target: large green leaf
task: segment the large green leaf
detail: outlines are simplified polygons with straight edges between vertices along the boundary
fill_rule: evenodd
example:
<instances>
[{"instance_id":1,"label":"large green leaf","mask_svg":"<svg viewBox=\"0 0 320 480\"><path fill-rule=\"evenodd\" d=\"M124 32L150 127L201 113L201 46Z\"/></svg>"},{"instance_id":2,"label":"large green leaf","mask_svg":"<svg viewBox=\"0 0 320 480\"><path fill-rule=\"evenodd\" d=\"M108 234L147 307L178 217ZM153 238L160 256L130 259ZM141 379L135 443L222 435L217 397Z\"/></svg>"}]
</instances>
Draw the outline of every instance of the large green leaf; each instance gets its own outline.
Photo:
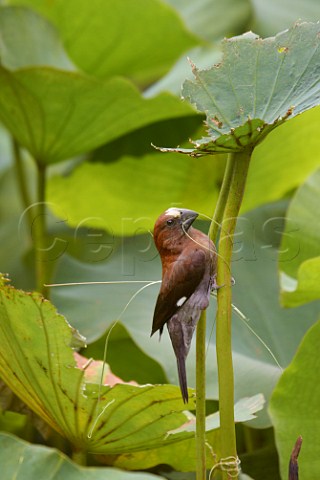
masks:
<instances>
[{"instance_id":1,"label":"large green leaf","mask_svg":"<svg viewBox=\"0 0 320 480\"><path fill-rule=\"evenodd\" d=\"M0 52L1 64L7 68L14 69L35 65L56 67L67 70L76 70L63 48L56 29L46 20L34 12L28 9L19 7L0 7L0 23L1 35Z\"/></svg>"},{"instance_id":2,"label":"large green leaf","mask_svg":"<svg viewBox=\"0 0 320 480\"><path fill-rule=\"evenodd\" d=\"M75 353L71 349L82 345L83 339L55 310L52 305L37 294L25 293L7 285L2 277L0 312L1 319L0 362L0 372L1 376L14 393L31 409L57 431L70 440L75 449L113 456L130 454L128 458L133 462L132 453L152 451L149 459L144 467L162 463L178 462L182 469L195 469L195 457L191 456L185 465L184 457L173 458L174 443L178 449L194 446L194 430L179 428L190 420L185 410L189 408L194 409L194 401L184 404L178 387L167 385L146 385L124 384L112 374L106 364L102 387L98 386L102 375L103 363L86 359ZM255 412L263 407L263 397L256 399L244 399L235 406L235 421L246 421L252 419ZM208 430L215 430L210 439L217 441L219 422L216 414L212 419L208 418ZM208 465L212 465L216 460L208 457ZM161 446L161 456L154 453ZM215 451L220 447L214 444Z\"/></svg>"},{"instance_id":3,"label":"large green leaf","mask_svg":"<svg viewBox=\"0 0 320 480\"><path fill-rule=\"evenodd\" d=\"M281 300L284 306L289 307L295 307L311 301L318 300L320 297L320 287L319 283L320 279L320 256L304 261L299 268L296 279L288 276L283 272L281 272Z\"/></svg>"},{"instance_id":4,"label":"large green leaf","mask_svg":"<svg viewBox=\"0 0 320 480\"><path fill-rule=\"evenodd\" d=\"M112 464L121 468L132 469L142 469L149 468L155 465L170 464L176 471L193 471L196 467L196 450L193 438L188 440L184 440L174 445L162 447L157 449L130 454L123 454L108 457L107 461ZM219 413L218 412L207 417L207 422L206 426L207 432L207 469L211 468L219 457L219 420ZM236 423L250 420L255 417L255 413L263 407L264 399L260 394L254 397L243 399L235 404L234 411ZM195 431L195 417L189 412L190 419L188 423L175 431L169 432L172 436L182 431Z\"/></svg>"},{"instance_id":5,"label":"large green leaf","mask_svg":"<svg viewBox=\"0 0 320 480\"><path fill-rule=\"evenodd\" d=\"M280 270L282 291L281 292L281 299L284 305L290 307L302 304L320 298L320 229L319 222L315 220L316 213L320 202L320 170L317 170L299 189L296 193L291 202L287 214L286 225L281 247L282 251L287 252L286 256L290 255L291 261L280 262L279 266Z\"/></svg>"},{"instance_id":6,"label":"large green leaf","mask_svg":"<svg viewBox=\"0 0 320 480\"><path fill-rule=\"evenodd\" d=\"M277 260L285 207L276 205L268 208L261 208L241 218L238 225L236 251L232 268L236 283L233 289L234 303L249 319L249 325L265 342L284 367L290 362L304 333L316 319L319 312L319 306L315 304L290 310L280 308L278 283ZM56 275L56 282L106 281L125 280L155 281L161 279L161 266L150 235L137 235L114 243L112 255L105 261L98 257L96 262L85 263L66 255L62 256ZM76 327L91 341L97 339L111 323L118 319L125 306L143 284L119 285L87 285L55 288L52 292L54 301ZM235 314L233 325L233 340L236 399L262 392L267 400L281 372L267 350L247 328L243 321ZM139 347L162 365L170 382L177 383L176 361L168 335L165 331L161 342L150 336L152 317L159 286L156 284L145 289L135 298L121 316L121 320ZM214 319L215 299L212 299L208 315L207 335L209 347L207 359L208 380L207 391L210 398L218 398L217 373L215 359L215 343L212 334ZM195 385L195 352L194 341L188 359L188 380L190 387ZM260 425L267 426L270 422L260 414ZM94 247L97 251L105 242L102 237ZM94 248L88 244L92 236L88 237L87 249Z\"/></svg>"},{"instance_id":7,"label":"large green leaf","mask_svg":"<svg viewBox=\"0 0 320 480\"><path fill-rule=\"evenodd\" d=\"M320 367L319 347L320 337L320 322L317 322L306 334L292 362L282 375L271 399L270 406L270 412L275 429L276 441L279 453L281 469L283 479L287 478L288 461L293 447L299 435L303 436L303 443L301 452L299 456L299 470L301 479L310 480L318 477L320 469L319 444L320 426L320 389L318 372Z\"/></svg>"},{"instance_id":8,"label":"large green leaf","mask_svg":"<svg viewBox=\"0 0 320 480\"><path fill-rule=\"evenodd\" d=\"M120 468L136 470L136 469L151 468L155 465L169 465L179 472L188 472L195 471L196 467L196 447L193 439L189 439L170 446L166 446L156 449L134 453L130 455L126 454L111 456L106 457L108 464ZM210 469L216 463L216 459L219 457L218 440L218 432L217 430L207 435L206 454L207 468Z\"/></svg>"},{"instance_id":9,"label":"large green leaf","mask_svg":"<svg viewBox=\"0 0 320 480\"><path fill-rule=\"evenodd\" d=\"M33 480L37 477L41 479L46 478L54 480L106 480L104 479L113 480L161 480L161 477L146 473L131 473L112 468L94 467L87 468L74 464L64 455L54 449L42 446L30 444L11 435L0 433L0 452L1 474L2 480L10 480L14 479Z\"/></svg>"},{"instance_id":10,"label":"large green leaf","mask_svg":"<svg viewBox=\"0 0 320 480\"><path fill-rule=\"evenodd\" d=\"M248 211L264 203L275 201L286 195L299 186L319 165L320 137L318 133L318 126L320 122L320 108L316 107L298 116L271 132L267 139L260 144L253 152L252 160L248 175L246 190L242 205L242 211Z\"/></svg>"},{"instance_id":11,"label":"large green leaf","mask_svg":"<svg viewBox=\"0 0 320 480\"><path fill-rule=\"evenodd\" d=\"M201 111L206 113L207 117L208 136L194 142L195 149L160 149L164 151L174 151L200 156L208 153L225 152L236 152L257 145L268 133L287 119L303 112L319 104L320 91L319 76L320 50L320 24L302 23L271 38L263 40L251 33L228 39L223 42L224 55L222 61L208 70L198 70L196 66L192 65L195 81L185 81L182 94Z\"/></svg>"},{"instance_id":12,"label":"large green leaf","mask_svg":"<svg viewBox=\"0 0 320 480\"><path fill-rule=\"evenodd\" d=\"M55 0L47 3L40 0L11 0L10 3L30 6L51 20L57 27L61 35L65 48L74 62L87 73L103 78L115 75L126 75L140 83L145 83L156 79L167 71L181 53L198 43L197 38L185 28L177 13L167 5L159 0L140 0L136 2L129 0L78 0Z\"/></svg>"},{"instance_id":13,"label":"large green leaf","mask_svg":"<svg viewBox=\"0 0 320 480\"><path fill-rule=\"evenodd\" d=\"M157 216L168 207L168 203L184 205L192 203L192 207L196 210L202 211L211 209L218 192L216 184L220 178L220 172L210 160L204 161L201 169L195 159L187 159L175 154L165 156L153 153L137 158L130 156L125 156L116 162L105 163L83 163L68 177L54 177L48 184L48 198L56 215L67 219L68 224L75 227L81 224L99 228L104 228L117 235L125 234L130 235L151 229ZM203 181L210 183L211 195L208 198L208 190L203 190L201 186ZM85 195L80 196L76 194L80 188Z\"/></svg>"},{"instance_id":14,"label":"large green leaf","mask_svg":"<svg viewBox=\"0 0 320 480\"><path fill-rule=\"evenodd\" d=\"M186 420L186 416L181 412L187 408L181 398L179 388L167 385L154 386L150 385L138 386L118 383L113 386L104 386L100 389L87 365L78 368L70 346L79 346L83 340L54 309L52 305L37 294L28 294L10 287L2 278L0 313L1 317L0 366L0 374L9 387L37 414L57 431L69 439L76 449L81 449L95 453L116 454L133 451L139 451L166 445L189 437L187 433L177 434L166 438L167 431L180 427Z\"/></svg>"},{"instance_id":15,"label":"large green leaf","mask_svg":"<svg viewBox=\"0 0 320 480\"><path fill-rule=\"evenodd\" d=\"M134 221L121 222L122 218L140 219L138 225L151 230L157 215L171 204L181 204L212 216L223 169L225 164L221 156L211 157L204 157L200 160L169 154L163 156L146 154L150 148L150 142L160 144L166 142L173 145L193 133L192 129L186 127L186 123L193 125L196 120L191 117L185 117L184 121L176 124L181 130L181 137L176 136L174 121L156 124L140 130L97 151L94 156L96 162L106 162L102 165L83 165L73 171L68 177L64 176L57 177L49 181L48 196L55 212L73 226L77 226L80 222L92 227L101 226L110 230L119 235L134 233ZM320 137L318 133L318 125L320 121L320 108L315 108L276 129L254 150L242 211L248 211L264 203L277 200L298 186L319 164ZM116 160L123 155L117 162L107 162L108 159ZM83 194L80 198L78 194L80 188ZM140 158L133 158L133 154ZM132 152L128 158L128 152Z\"/></svg>"},{"instance_id":16,"label":"large green leaf","mask_svg":"<svg viewBox=\"0 0 320 480\"><path fill-rule=\"evenodd\" d=\"M193 114L193 109L169 94L163 94L153 99L143 100L133 85L125 79L115 78L108 81L102 81L76 73L48 68L31 68L10 72L1 66L0 71L0 119L19 143L30 151L37 161L46 164L53 163L87 151L142 126L159 120Z\"/></svg>"}]
</instances>

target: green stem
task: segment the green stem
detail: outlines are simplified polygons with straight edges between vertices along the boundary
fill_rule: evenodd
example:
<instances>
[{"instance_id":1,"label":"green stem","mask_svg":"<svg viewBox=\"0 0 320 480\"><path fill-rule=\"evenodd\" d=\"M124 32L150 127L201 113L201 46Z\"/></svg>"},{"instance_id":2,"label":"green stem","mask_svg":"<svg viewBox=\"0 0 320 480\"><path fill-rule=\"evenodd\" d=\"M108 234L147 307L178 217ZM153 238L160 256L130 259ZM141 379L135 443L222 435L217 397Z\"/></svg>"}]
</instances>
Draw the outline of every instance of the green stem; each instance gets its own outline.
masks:
<instances>
[{"instance_id":1,"label":"green stem","mask_svg":"<svg viewBox=\"0 0 320 480\"><path fill-rule=\"evenodd\" d=\"M205 433L206 405L205 403L206 397L205 387L206 383L205 371L206 333L206 312L203 312L197 326L196 343L196 421L196 438L197 460L197 473L196 480L204 480L206 477L206 440ZM234 156L229 156L226 167L223 180L215 210L209 231L209 235L213 242L216 243L219 228L221 225L225 208L227 202L233 170L234 160Z\"/></svg>"},{"instance_id":2,"label":"green stem","mask_svg":"<svg viewBox=\"0 0 320 480\"><path fill-rule=\"evenodd\" d=\"M83 450L77 449L73 449L72 454L72 458L73 462L79 465L85 466L87 463L87 455L85 451Z\"/></svg>"},{"instance_id":3,"label":"green stem","mask_svg":"<svg viewBox=\"0 0 320 480\"><path fill-rule=\"evenodd\" d=\"M224 211L230 189L230 185L233 172L234 160L234 156L229 154L224 174L223 180L215 210L213 219L212 220L209 231L209 236L214 243L216 242L218 234L219 227L221 227Z\"/></svg>"},{"instance_id":4,"label":"green stem","mask_svg":"<svg viewBox=\"0 0 320 480\"><path fill-rule=\"evenodd\" d=\"M46 176L46 167L37 163L38 173L37 197L36 212L33 222L35 258L36 282L36 289L44 296L48 298L48 289L45 285L48 279L48 274L47 269L48 267L46 245L46 213L45 198Z\"/></svg>"},{"instance_id":5,"label":"green stem","mask_svg":"<svg viewBox=\"0 0 320 480\"><path fill-rule=\"evenodd\" d=\"M233 236L242 201L251 155L251 150L238 153L230 154L228 162L232 171L228 195L226 199L222 223L223 229L220 236L217 272L217 283L223 287L218 290L218 302L217 317L216 338L219 390L220 432L221 462L233 456L237 460L236 440L234 418L234 387L231 332L231 262L233 246ZM223 479L239 478L233 474L236 473L223 471L222 475Z\"/></svg>"},{"instance_id":6,"label":"green stem","mask_svg":"<svg viewBox=\"0 0 320 480\"><path fill-rule=\"evenodd\" d=\"M206 444L205 446L206 438L205 433L206 411L206 375L205 371L206 353L206 311L203 311L197 326L196 339L196 441L197 461L196 480L206 480Z\"/></svg>"},{"instance_id":7,"label":"green stem","mask_svg":"<svg viewBox=\"0 0 320 480\"><path fill-rule=\"evenodd\" d=\"M26 213L29 224L30 230L32 226L32 220L33 220L31 212L30 207L32 203L27 186L25 171L23 163L21 156L21 153L19 145L16 140L12 137L12 146L14 159L15 163L15 167L19 189L24 208L26 209Z\"/></svg>"}]
</instances>

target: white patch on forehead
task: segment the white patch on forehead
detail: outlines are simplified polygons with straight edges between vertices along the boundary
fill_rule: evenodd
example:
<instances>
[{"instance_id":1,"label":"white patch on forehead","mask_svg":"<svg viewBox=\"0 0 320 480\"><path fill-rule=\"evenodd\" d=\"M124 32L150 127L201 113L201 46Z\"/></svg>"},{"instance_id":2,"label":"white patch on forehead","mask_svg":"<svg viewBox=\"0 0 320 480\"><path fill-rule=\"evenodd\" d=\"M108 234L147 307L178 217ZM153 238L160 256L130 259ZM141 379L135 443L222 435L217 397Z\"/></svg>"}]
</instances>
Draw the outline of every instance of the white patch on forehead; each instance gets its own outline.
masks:
<instances>
[{"instance_id":1,"label":"white patch on forehead","mask_svg":"<svg viewBox=\"0 0 320 480\"><path fill-rule=\"evenodd\" d=\"M171 216L176 217L174 218L180 217L181 214L179 209L175 208L169 208L165 213L166 216Z\"/></svg>"},{"instance_id":2,"label":"white patch on forehead","mask_svg":"<svg viewBox=\"0 0 320 480\"><path fill-rule=\"evenodd\" d=\"M187 298L188 297L184 296L182 297L176 302L176 306L179 307L180 307L184 304L187 299Z\"/></svg>"}]
</instances>

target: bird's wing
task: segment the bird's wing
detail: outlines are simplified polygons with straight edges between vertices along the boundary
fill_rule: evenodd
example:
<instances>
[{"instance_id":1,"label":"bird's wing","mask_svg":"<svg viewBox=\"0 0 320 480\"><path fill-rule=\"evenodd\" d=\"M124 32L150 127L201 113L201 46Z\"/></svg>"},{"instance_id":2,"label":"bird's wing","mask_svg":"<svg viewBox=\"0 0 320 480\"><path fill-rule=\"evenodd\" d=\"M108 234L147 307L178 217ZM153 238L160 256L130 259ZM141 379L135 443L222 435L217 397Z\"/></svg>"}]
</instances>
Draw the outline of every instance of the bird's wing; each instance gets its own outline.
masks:
<instances>
[{"instance_id":1,"label":"bird's wing","mask_svg":"<svg viewBox=\"0 0 320 480\"><path fill-rule=\"evenodd\" d=\"M161 334L165 324L182 306L194 292L204 276L207 259L205 252L200 249L195 249L187 254L181 254L176 261L172 263L170 267L163 277L160 291L155 308L151 336L159 329Z\"/></svg>"}]
</instances>

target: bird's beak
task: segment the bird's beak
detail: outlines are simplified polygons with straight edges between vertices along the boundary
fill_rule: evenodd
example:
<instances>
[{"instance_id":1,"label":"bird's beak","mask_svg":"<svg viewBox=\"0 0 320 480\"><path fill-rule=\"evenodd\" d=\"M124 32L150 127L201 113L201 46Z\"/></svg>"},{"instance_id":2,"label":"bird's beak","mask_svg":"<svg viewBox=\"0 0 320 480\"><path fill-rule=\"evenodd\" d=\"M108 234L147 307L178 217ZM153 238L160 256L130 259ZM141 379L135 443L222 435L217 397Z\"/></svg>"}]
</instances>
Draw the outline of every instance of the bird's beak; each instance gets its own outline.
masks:
<instances>
[{"instance_id":1,"label":"bird's beak","mask_svg":"<svg viewBox=\"0 0 320 480\"><path fill-rule=\"evenodd\" d=\"M196 212L191 210L185 209L181 209L180 211L182 212L180 217L181 223L186 231L188 230L194 221L198 216L199 214Z\"/></svg>"}]
</instances>

